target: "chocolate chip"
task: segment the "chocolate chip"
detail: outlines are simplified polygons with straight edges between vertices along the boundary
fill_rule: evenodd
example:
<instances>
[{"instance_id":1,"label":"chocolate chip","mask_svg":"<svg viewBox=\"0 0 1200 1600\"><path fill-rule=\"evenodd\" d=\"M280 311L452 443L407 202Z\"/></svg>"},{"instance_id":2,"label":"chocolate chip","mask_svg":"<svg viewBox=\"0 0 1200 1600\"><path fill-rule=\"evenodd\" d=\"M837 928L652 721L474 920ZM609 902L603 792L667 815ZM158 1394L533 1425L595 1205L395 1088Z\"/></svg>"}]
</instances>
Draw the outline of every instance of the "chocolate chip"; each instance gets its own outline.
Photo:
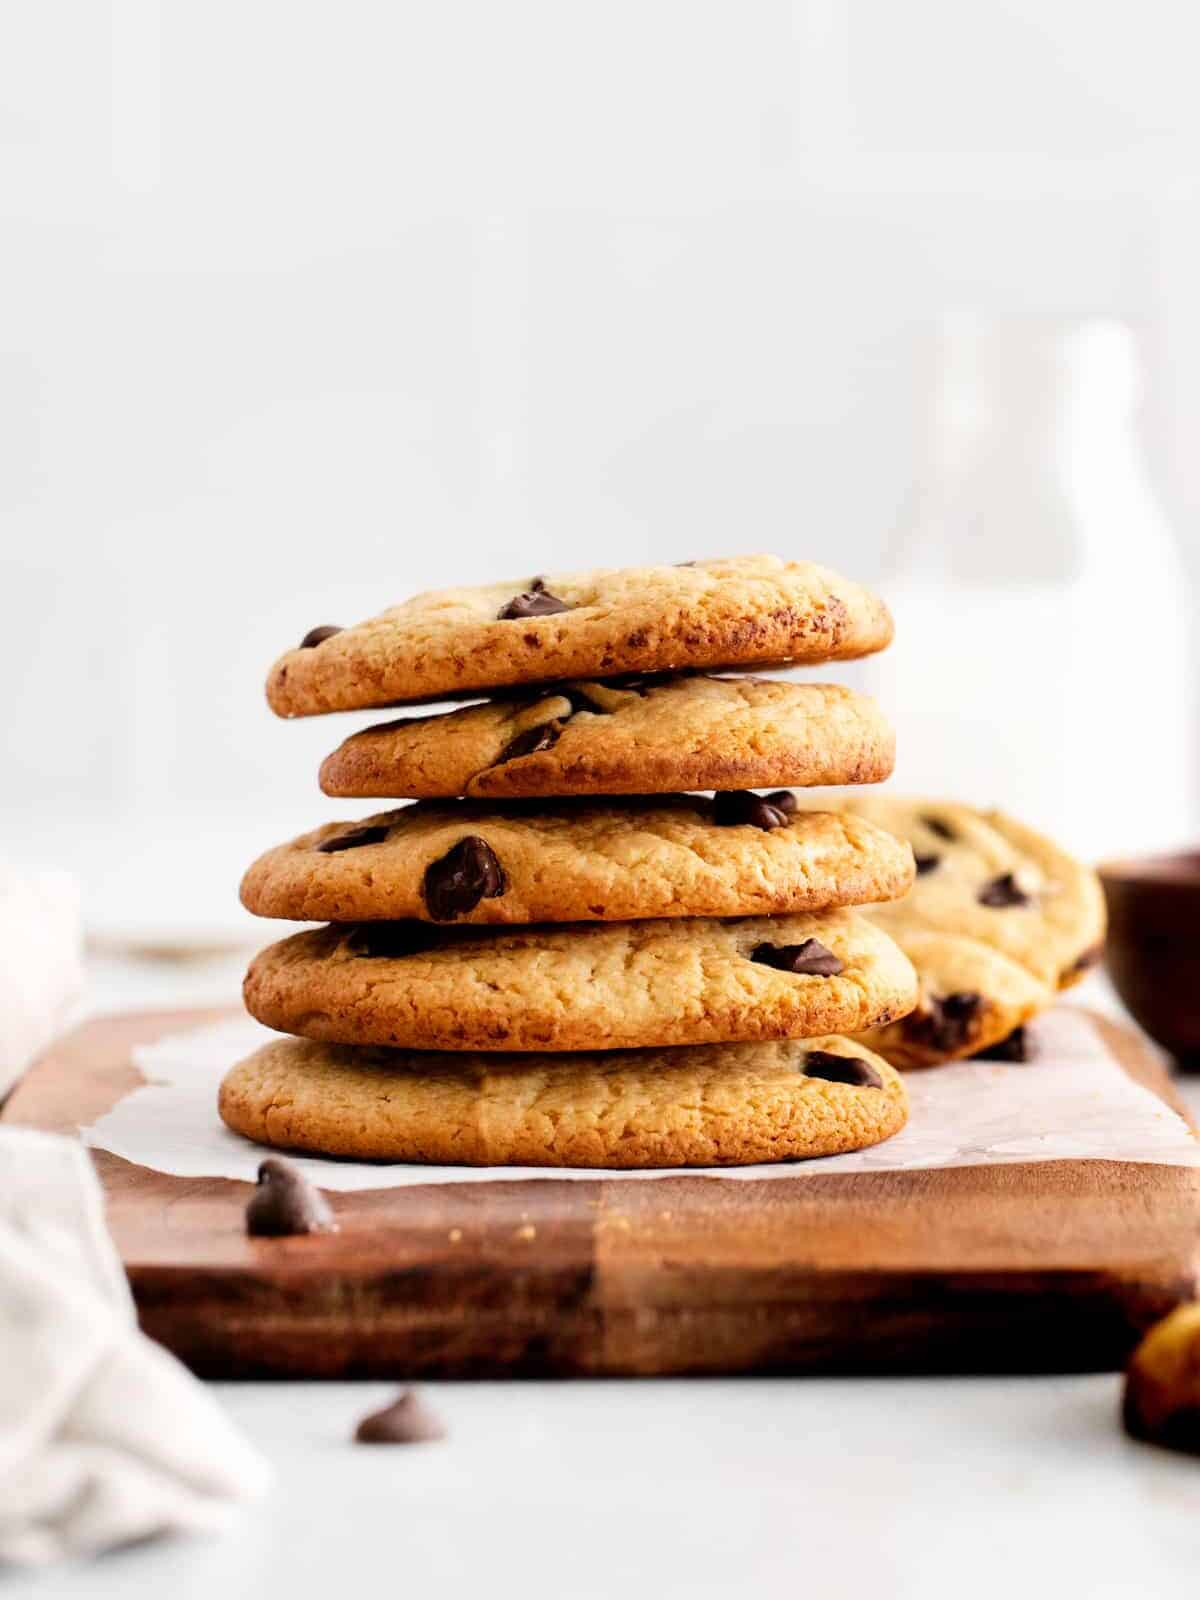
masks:
<instances>
[{"instance_id":1,"label":"chocolate chip","mask_svg":"<svg viewBox=\"0 0 1200 1600\"><path fill-rule=\"evenodd\" d=\"M351 930L347 939L347 946L356 956L388 959L401 958L415 954L429 946L430 934L417 922L383 922L360 924Z\"/></svg>"},{"instance_id":2,"label":"chocolate chip","mask_svg":"<svg viewBox=\"0 0 1200 1600\"><path fill-rule=\"evenodd\" d=\"M786 788L772 792L766 796L767 803L784 812L789 816L796 814L798 810L798 802L794 793Z\"/></svg>"},{"instance_id":3,"label":"chocolate chip","mask_svg":"<svg viewBox=\"0 0 1200 1600\"><path fill-rule=\"evenodd\" d=\"M975 1053L972 1059L997 1061L1015 1063L1027 1063L1031 1058L1031 1049L1026 1030L1019 1026L1004 1038L994 1043L985 1049Z\"/></svg>"},{"instance_id":4,"label":"chocolate chip","mask_svg":"<svg viewBox=\"0 0 1200 1600\"><path fill-rule=\"evenodd\" d=\"M517 595L501 609L498 615L498 620L518 620L538 617L565 612L571 609L570 605L546 590L543 579L535 578L528 590Z\"/></svg>"},{"instance_id":5,"label":"chocolate chip","mask_svg":"<svg viewBox=\"0 0 1200 1600\"><path fill-rule=\"evenodd\" d=\"M712 814L714 823L720 826L749 825L768 831L788 824L789 818L784 810L751 791L727 791L718 793L714 796Z\"/></svg>"},{"instance_id":6,"label":"chocolate chip","mask_svg":"<svg viewBox=\"0 0 1200 1600\"><path fill-rule=\"evenodd\" d=\"M323 625L311 629L303 638L299 647L303 649L314 648L345 629L337 625Z\"/></svg>"},{"instance_id":7,"label":"chocolate chip","mask_svg":"<svg viewBox=\"0 0 1200 1600\"><path fill-rule=\"evenodd\" d=\"M863 1087L882 1088L884 1083L875 1068L862 1059L842 1056L836 1053L816 1050L807 1053L804 1065L805 1075L826 1080L831 1082Z\"/></svg>"},{"instance_id":8,"label":"chocolate chip","mask_svg":"<svg viewBox=\"0 0 1200 1600\"><path fill-rule=\"evenodd\" d=\"M369 825L355 828L325 839L314 848L321 853L334 853L385 841L390 833L387 825Z\"/></svg>"},{"instance_id":9,"label":"chocolate chip","mask_svg":"<svg viewBox=\"0 0 1200 1600\"><path fill-rule=\"evenodd\" d=\"M909 1015L902 1024L905 1035L912 1041L940 1052L951 1052L961 1049L967 1042L984 1003L981 994L961 990L942 997L928 997L921 1009Z\"/></svg>"},{"instance_id":10,"label":"chocolate chip","mask_svg":"<svg viewBox=\"0 0 1200 1600\"><path fill-rule=\"evenodd\" d=\"M358 1424L354 1435L356 1442L368 1444L404 1444L437 1441L446 1437L446 1428L414 1390L403 1390L389 1406L364 1417Z\"/></svg>"},{"instance_id":11,"label":"chocolate chip","mask_svg":"<svg viewBox=\"0 0 1200 1600\"><path fill-rule=\"evenodd\" d=\"M915 854L916 873L919 877L925 875L936 869L942 860L941 856L936 854Z\"/></svg>"},{"instance_id":12,"label":"chocolate chip","mask_svg":"<svg viewBox=\"0 0 1200 1600\"><path fill-rule=\"evenodd\" d=\"M986 883L979 892L977 897L980 904L993 908L1004 908L1030 905L1032 897L1020 886L1012 872L1000 875Z\"/></svg>"},{"instance_id":13,"label":"chocolate chip","mask_svg":"<svg viewBox=\"0 0 1200 1600\"><path fill-rule=\"evenodd\" d=\"M752 953L751 960L778 970L800 975L835 976L843 971L843 962L817 939L809 938L798 944L778 946L767 943L760 944Z\"/></svg>"},{"instance_id":14,"label":"chocolate chip","mask_svg":"<svg viewBox=\"0 0 1200 1600\"><path fill-rule=\"evenodd\" d=\"M947 841L954 841L958 837L954 829L937 817L930 815L925 815L921 819L925 826L937 836Z\"/></svg>"},{"instance_id":15,"label":"chocolate chip","mask_svg":"<svg viewBox=\"0 0 1200 1600\"><path fill-rule=\"evenodd\" d=\"M507 889L507 880L499 859L485 840L478 836L469 835L463 838L440 859L430 864L424 875L422 892L431 917L437 921L449 921L474 909L482 899L499 897Z\"/></svg>"},{"instance_id":16,"label":"chocolate chip","mask_svg":"<svg viewBox=\"0 0 1200 1600\"><path fill-rule=\"evenodd\" d=\"M263 1161L258 1168L257 1186L246 1207L245 1214L246 1232L252 1236L275 1237L337 1231L337 1225L323 1196L292 1163L275 1156Z\"/></svg>"},{"instance_id":17,"label":"chocolate chip","mask_svg":"<svg viewBox=\"0 0 1200 1600\"><path fill-rule=\"evenodd\" d=\"M500 765L512 760L551 748L558 740L563 730L562 724L558 720L554 719L549 722L526 729L503 748L495 764Z\"/></svg>"}]
</instances>

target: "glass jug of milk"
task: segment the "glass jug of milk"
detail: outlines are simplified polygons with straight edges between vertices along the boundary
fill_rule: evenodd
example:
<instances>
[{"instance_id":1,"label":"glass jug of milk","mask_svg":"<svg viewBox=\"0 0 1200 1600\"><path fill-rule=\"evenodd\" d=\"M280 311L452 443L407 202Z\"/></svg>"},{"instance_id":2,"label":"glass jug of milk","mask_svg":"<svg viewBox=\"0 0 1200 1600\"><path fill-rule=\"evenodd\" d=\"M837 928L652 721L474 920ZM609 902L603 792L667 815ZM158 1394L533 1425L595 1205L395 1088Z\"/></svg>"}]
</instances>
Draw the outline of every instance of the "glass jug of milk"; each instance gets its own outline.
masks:
<instances>
[{"instance_id":1,"label":"glass jug of milk","mask_svg":"<svg viewBox=\"0 0 1200 1600\"><path fill-rule=\"evenodd\" d=\"M1189 636L1189 589L1175 538L1150 490L1136 434L1137 356L1131 330L1116 322L1003 321L965 317L948 320L939 339L926 462L912 514L889 549L883 591L896 617L896 644L872 662L868 678L898 732L895 787L999 806L1048 831L1085 858L1178 844L1195 832L1195 664Z\"/></svg>"}]
</instances>

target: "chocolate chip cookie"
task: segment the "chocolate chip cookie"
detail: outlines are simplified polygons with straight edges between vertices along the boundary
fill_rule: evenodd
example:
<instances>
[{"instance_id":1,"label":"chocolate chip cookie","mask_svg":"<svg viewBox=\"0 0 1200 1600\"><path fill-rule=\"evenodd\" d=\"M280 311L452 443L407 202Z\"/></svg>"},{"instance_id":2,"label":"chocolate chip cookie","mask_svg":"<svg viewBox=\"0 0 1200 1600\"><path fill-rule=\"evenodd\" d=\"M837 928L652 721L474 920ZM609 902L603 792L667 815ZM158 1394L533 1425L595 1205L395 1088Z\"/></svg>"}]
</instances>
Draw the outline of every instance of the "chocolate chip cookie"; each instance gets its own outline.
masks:
<instances>
[{"instance_id":1,"label":"chocolate chip cookie","mask_svg":"<svg viewBox=\"0 0 1200 1600\"><path fill-rule=\"evenodd\" d=\"M893 898L906 892L914 877L911 850L893 835L857 817L827 812L798 812L751 793L732 792L713 800L697 796L520 803L505 806L471 801L421 802L354 823L325 825L263 855L247 872L240 887L243 904L257 915L303 921L416 920L500 925L704 916L727 917L817 910Z\"/></svg>"},{"instance_id":2,"label":"chocolate chip cookie","mask_svg":"<svg viewBox=\"0 0 1200 1600\"><path fill-rule=\"evenodd\" d=\"M913 930L898 934L892 934L913 965L919 979L919 995L915 1008L903 1018L858 1034L857 1038L901 1069L929 1067L991 1051L1050 1003L1054 995L1050 987L1019 964L987 945L959 934Z\"/></svg>"},{"instance_id":3,"label":"chocolate chip cookie","mask_svg":"<svg viewBox=\"0 0 1200 1600\"><path fill-rule=\"evenodd\" d=\"M736 790L781 785L868 784L887 778L895 761L893 734L873 701L841 685L797 683L747 677L672 676L619 683L575 682L529 696L505 697L438 715L399 719L352 735L323 762L320 779L323 792L336 797L493 798L672 793L682 789Z\"/></svg>"},{"instance_id":4,"label":"chocolate chip cookie","mask_svg":"<svg viewBox=\"0 0 1200 1600\"><path fill-rule=\"evenodd\" d=\"M506 582L420 594L355 627L315 626L272 667L267 686L269 705L282 717L476 695L505 686L619 674L838 660L864 656L888 645L893 623L882 601L858 585L818 565L761 555L683 564L528 576Z\"/></svg>"},{"instance_id":5,"label":"chocolate chip cookie","mask_svg":"<svg viewBox=\"0 0 1200 1600\"><path fill-rule=\"evenodd\" d=\"M1097 875L1048 839L998 810L980 811L961 804L880 794L825 796L824 803L875 822L912 844L918 876L905 898L879 907L870 915L897 939L918 930L960 934L988 946L1026 969L1050 989L1069 987L1099 958L1105 930L1104 898ZM797 797L801 807L820 803L819 798Z\"/></svg>"},{"instance_id":6,"label":"chocolate chip cookie","mask_svg":"<svg viewBox=\"0 0 1200 1600\"><path fill-rule=\"evenodd\" d=\"M270 1027L326 1042L454 1051L596 1050L803 1037L857 1031L890 1021L911 1009L917 998L917 982L909 961L884 933L852 911L720 921L701 918L535 927L497 932L410 922L336 925L295 935L261 951L250 966L243 990L248 1011Z\"/></svg>"},{"instance_id":7,"label":"chocolate chip cookie","mask_svg":"<svg viewBox=\"0 0 1200 1600\"><path fill-rule=\"evenodd\" d=\"M563 1055L442 1055L378 1048L355 1048L291 1039L269 1043L229 1071L220 1090L219 1113L230 1128L263 1144L359 1160L622 1169L737 1165L824 1156L864 1148L887 1138L906 1123L907 1099L902 1079L884 1060L842 1037L818 1037L805 1040Z\"/></svg>"}]
</instances>

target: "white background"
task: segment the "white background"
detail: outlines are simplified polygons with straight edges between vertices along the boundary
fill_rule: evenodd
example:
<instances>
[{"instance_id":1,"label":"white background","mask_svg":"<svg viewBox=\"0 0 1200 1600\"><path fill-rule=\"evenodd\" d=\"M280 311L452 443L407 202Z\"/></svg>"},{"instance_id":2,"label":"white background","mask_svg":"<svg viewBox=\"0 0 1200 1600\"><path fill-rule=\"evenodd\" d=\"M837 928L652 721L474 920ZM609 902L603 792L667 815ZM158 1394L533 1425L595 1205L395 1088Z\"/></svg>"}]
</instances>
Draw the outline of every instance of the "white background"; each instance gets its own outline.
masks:
<instances>
[{"instance_id":1,"label":"white background","mask_svg":"<svg viewBox=\"0 0 1200 1600\"><path fill-rule=\"evenodd\" d=\"M767 549L824 560L871 582L914 485L930 331L946 308L1122 315L1137 326L1149 385L1144 423L1149 462L1193 574L1200 573L1200 357L1199 10L1166 0L1119 8L1077 0L663 0L337 3L16 0L0 16L0 846L82 864L95 897L141 878L144 901L179 882L181 851L203 849L205 883L185 887L190 904L227 905L246 852L325 815L314 767L335 738L323 720L284 727L267 716L260 691L267 664L315 622L353 620L426 585L563 567Z\"/></svg>"}]
</instances>

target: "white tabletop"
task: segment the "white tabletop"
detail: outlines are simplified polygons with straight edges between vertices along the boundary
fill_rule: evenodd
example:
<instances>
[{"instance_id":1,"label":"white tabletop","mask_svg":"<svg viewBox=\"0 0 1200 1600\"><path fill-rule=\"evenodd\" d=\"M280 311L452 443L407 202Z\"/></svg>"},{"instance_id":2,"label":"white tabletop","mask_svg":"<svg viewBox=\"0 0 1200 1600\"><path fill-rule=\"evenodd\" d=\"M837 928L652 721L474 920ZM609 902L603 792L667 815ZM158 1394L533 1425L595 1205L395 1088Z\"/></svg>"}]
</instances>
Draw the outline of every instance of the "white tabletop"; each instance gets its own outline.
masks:
<instances>
[{"instance_id":1,"label":"white tabletop","mask_svg":"<svg viewBox=\"0 0 1200 1600\"><path fill-rule=\"evenodd\" d=\"M1118 1427L1118 1375L982 1379L818 1379L662 1380L427 1384L424 1393L450 1428L445 1442L407 1448L368 1448L349 1442L358 1417L393 1394L395 1385L327 1383L217 1385L220 1400L277 1469L276 1491L222 1538L159 1542L92 1563L6 1584L14 1594L129 1600L250 1595L278 1600L383 1593L417 1597L520 1594L524 1600L802 1593L829 1600L842 1596L990 1598L1194 1595L1200 1576L1200 1461L1135 1444ZM92 1008L233 1002L239 961L234 957L178 968L107 960L95 969Z\"/></svg>"},{"instance_id":2,"label":"white tabletop","mask_svg":"<svg viewBox=\"0 0 1200 1600\"><path fill-rule=\"evenodd\" d=\"M30 1593L119 1600L237 1597L520 1595L526 1600L611 1600L617 1596L783 1595L908 1597L1194 1596L1200 1570L1200 1463L1130 1442L1117 1427L1117 1377L1008 1379L652 1381L426 1385L425 1393L451 1429L445 1442L404 1448L356 1447L349 1438L358 1415L393 1392L381 1384L220 1385L221 1400L275 1464L279 1483L271 1498L220 1539L160 1542L29 1583Z\"/></svg>"}]
</instances>

